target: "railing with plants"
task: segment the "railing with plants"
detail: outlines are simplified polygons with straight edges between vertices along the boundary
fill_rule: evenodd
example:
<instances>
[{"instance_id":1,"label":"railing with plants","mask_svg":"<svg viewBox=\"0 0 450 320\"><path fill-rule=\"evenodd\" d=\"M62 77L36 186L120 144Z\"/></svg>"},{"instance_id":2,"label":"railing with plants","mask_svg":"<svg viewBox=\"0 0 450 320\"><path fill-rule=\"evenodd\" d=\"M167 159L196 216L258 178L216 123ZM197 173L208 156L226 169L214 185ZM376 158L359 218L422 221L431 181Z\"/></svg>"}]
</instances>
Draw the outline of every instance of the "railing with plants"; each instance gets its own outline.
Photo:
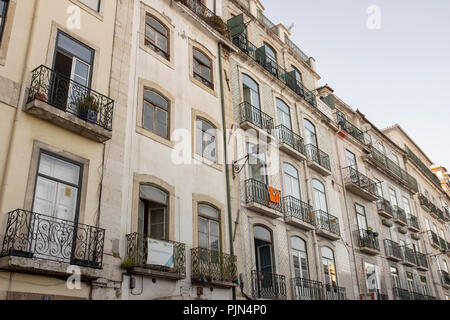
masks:
<instances>
[{"instance_id":1,"label":"railing with plants","mask_svg":"<svg viewBox=\"0 0 450 320\"><path fill-rule=\"evenodd\" d=\"M302 137L295 133L284 125L279 125L276 129L277 134L278 132L278 138L280 142L289 146L300 153L306 156L304 141Z\"/></svg>"},{"instance_id":2,"label":"railing with plants","mask_svg":"<svg viewBox=\"0 0 450 320\"><path fill-rule=\"evenodd\" d=\"M295 300L325 300L324 287L321 282L297 277L292 279L291 278L291 283L293 298Z\"/></svg>"},{"instance_id":3,"label":"railing with plants","mask_svg":"<svg viewBox=\"0 0 450 320\"><path fill-rule=\"evenodd\" d=\"M394 257L400 259L402 259L402 253L399 245L395 242L389 239L385 239L384 242L386 256L389 256Z\"/></svg>"},{"instance_id":4,"label":"railing with plants","mask_svg":"<svg viewBox=\"0 0 450 320\"><path fill-rule=\"evenodd\" d=\"M331 165L329 155L312 144L310 144L305 146L306 153L308 160L318 164L329 171L331 171Z\"/></svg>"},{"instance_id":5,"label":"railing with plants","mask_svg":"<svg viewBox=\"0 0 450 320\"><path fill-rule=\"evenodd\" d=\"M378 237L378 233L371 230L359 230L357 231L359 238L359 246L362 248L368 248L373 249L378 251L380 250Z\"/></svg>"},{"instance_id":6,"label":"railing with plants","mask_svg":"<svg viewBox=\"0 0 450 320\"><path fill-rule=\"evenodd\" d=\"M240 119L241 123L249 122L261 129L266 130L270 135L274 127L274 121L272 117L263 112L258 108L254 106L247 102L242 102L239 106L240 115Z\"/></svg>"},{"instance_id":7,"label":"railing with plants","mask_svg":"<svg viewBox=\"0 0 450 320\"><path fill-rule=\"evenodd\" d=\"M123 268L141 268L176 274L181 278L186 278L186 253L185 244L179 242L162 240L155 240L160 242L161 242L172 248L173 248L173 265L169 266L164 266L152 264L151 254L151 244L149 249L149 242L155 241L148 236L138 233L134 233L127 235L127 257L123 264Z\"/></svg>"},{"instance_id":8,"label":"railing with plants","mask_svg":"<svg viewBox=\"0 0 450 320\"><path fill-rule=\"evenodd\" d=\"M252 178L245 182L245 189L246 203L257 203L278 211L282 211L281 195L281 191L273 189L274 192L278 193L280 201L278 202L271 201L269 194L269 186L264 183Z\"/></svg>"},{"instance_id":9,"label":"railing with plants","mask_svg":"<svg viewBox=\"0 0 450 320\"><path fill-rule=\"evenodd\" d=\"M354 138L360 142L364 145L366 145L367 144L364 137L364 132L359 129L345 118L345 117L341 112L337 111L336 114L337 118L337 122L340 128L345 131Z\"/></svg>"},{"instance_id":10,"label":"railing with plants","mask_svg":"<svg viewBox=\"0 0 450 320\"><path fill-rule=\"evenodd\" d=\"M253 298L258 299L283 300L286 300L287 295L286 290L286 285L285 276L261 271L253 270L251 274L252 278L252 294Z\"/></svg>"},{"instance_id":11,"label":"railing with plants","mask_svg":"<svg viewBox=\"0 0 450 320\"><path fill-rule=\"evenodd\" d=\"M416 256L417 262L418 265L424 268L428 268L428 261L426 255L422 253L418 252L416 252Z\"/></svg>"},{"instance_id":12,"label":"railing with plants","mask_svg":"<svg viewBox=\"0 0 450 320\"><path fill-rule=\"evenodd\" d=\"M410 215L408 221L409 219L409 225L414 228L416 229L420 229L418 220L416 216Z\"/></svg>"},{"instance_id":13,"label":"railing with plants","mask_svg":"<svg viewBox=\"0 0 450 320\"><path fill-rule=\"evenodd\" d=\"M100 269L102 268L105 233L104 229L99 228L28 211L18 209L9 213L8 214L7 226L0 254L1 257L12 256L53 261L86 267Z\"/></svg>"},{"instance_id":14,"label":"railing with plants","mask_svg":"<svg viewBox=\"0 0 450 320\"><path fill-rule=\"evenodd\" d=\"M288 196L283 199L285 218L295 218L314 226L315 224L315 220L314 215L312 211L312 207L308 204L292 196Z\"/></svg>"},{"instance_id":15,"label":"railing with plants","mask_svg":"<svg viewBox=\"0 0 450 320\"><path fill-rule=\"evenodd\" d=\"M377 208L379 211L383 211L391 215L393 215L393 209L389 201L383 198L382 198L378 201L377 202Z\"/></svg>"},{"instance_id":16,"label":"railing with plants","mask_svg":"<svg viewBox=\"0 0 450 320\"><path fill-rule=\"evenodd\" d=\"M237 282L237 271L236 256L223 253L203 248L196 248L191 250L192 278L193 281L202 281L200 282L209 281L218 281L232 283Z\"/></svg>"},{"instance_id":17,"label":"railing with plants","mask_svg":"<svg viewBox=\"0 0 450 320\"><path fill-rule=\"evenodd\" d=\"M33 71L27 99L27 103L36 100L44 102L60 110L74 115L78 118L97 125L107 130L112 131L112 124L114 104L113 100L95 91L88 87L84 86L73 80L51 69L41 65Z\"/></svg>"},{"instance_id":18,"label":"railing with plants","mask_svg":"<svg viewBox=\"0 0 450 320\"><path fill-rule=\"evenodd\" d=\"M417 264L416 260L416 256L414 250L411 248L405 245L406 246L401 246L403 261L412 264Z\"/></svg>"},{"instance_id":19,"label":"railing with plants","mask_svg":"<svg viewBox=\"0 0 450 320\"><path fill-rule=\"evenodd\" d=\"M407 224L407 216L404 210L396 205L394 207L394 219L398 220L404 223L405 224Z\"/></svg>"},{"instance_id":20,"label":"railing with plants","mask_svg":"<svg viewBox=\"0 0 450 320\"><path fill-rule=\"evenodd\" d=\"M356 185L373 195L373 196L377 197L381 196L378 193L377 183L373 180L369 178L365 175L361 173L353 167L349 166L351 167L344 168L343 171L344 176L344 180L346 184L351 183Z\"/></svg>"},{"instance_id":21,"label":"railing with plants","mask_svg":"<svg viewBox=\"0 0 450 320\"><path fill-rule=\"evenodd\" d=\"M340 231L339 222L338 218L320 210L314 212L314 213L316 217L316 225L318 229L333 233L339 236L340 236Z\"/></svg>"}]
</instances>

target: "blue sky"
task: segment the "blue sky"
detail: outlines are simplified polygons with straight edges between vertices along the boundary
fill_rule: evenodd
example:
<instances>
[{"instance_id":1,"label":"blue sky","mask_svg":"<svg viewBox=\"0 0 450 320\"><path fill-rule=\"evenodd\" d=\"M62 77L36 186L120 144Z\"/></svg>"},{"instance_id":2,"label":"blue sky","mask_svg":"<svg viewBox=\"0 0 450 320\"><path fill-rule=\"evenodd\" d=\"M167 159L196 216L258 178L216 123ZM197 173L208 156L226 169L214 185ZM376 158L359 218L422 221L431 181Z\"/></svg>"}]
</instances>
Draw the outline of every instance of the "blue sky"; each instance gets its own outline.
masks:
<instances>
[{"instance_id":1,"label":"blue sky","mask_svg":"<svg viewBox=\"0 0 450 320\"><path fill-rule=\"evenodd\" d=\"M337 95L354 109L358 109L380 129L398 123L436 164L443 165L450 171L450 149L448 145L450 114L450 0L371 0L261 0L266 10L265 15L275 23L282 23L287 26L294 23L291 38L305 53L315 58L318 72L322 78L320 84L328 83L334 90ZM368 15L367 10L370 5L377 5L381 10L381 30L370 30L367 26Z\"/></svg>"}]
</instances>

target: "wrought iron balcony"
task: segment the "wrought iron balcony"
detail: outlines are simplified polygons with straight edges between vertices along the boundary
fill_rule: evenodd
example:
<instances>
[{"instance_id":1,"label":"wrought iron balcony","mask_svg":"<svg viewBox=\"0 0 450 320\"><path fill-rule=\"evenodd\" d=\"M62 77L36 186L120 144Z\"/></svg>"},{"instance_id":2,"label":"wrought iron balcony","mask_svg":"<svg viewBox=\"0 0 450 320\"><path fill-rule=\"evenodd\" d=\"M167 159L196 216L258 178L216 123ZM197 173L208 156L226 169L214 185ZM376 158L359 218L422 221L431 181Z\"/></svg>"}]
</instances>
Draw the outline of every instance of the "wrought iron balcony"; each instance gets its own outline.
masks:
<instances>
[{"instance_id":1,"label":"wrought iron balcony","mask_svg":"<svg viewBox=\"0 0 450 320\"><path fill-rule=\"evenodd\" d=\"M439 236L439 241L440 247L442 250L446 250L447 248L447 243L445 239Z\"/></svg>"},{"instance_id":2,"label":"wrought iron balcony","mask_svg":"<svg viewBox=\"0 0 450 320\"><path fill-rule=\"evenodd\" d=\"M450 274L447 272L443 270L441 270L439 271L441 280L443 286L448 287L450 287Z\"/></svg>"},{"instance_id":3,"label":"wrought iron balcony","mask_svg":"<svg viewBox=\"0 0 450 320\"><path fill-rule=\"evenodd\" d=\"M257 180L252 178L245 182L245 190L246 202L247 204L252 203L256 203L260 205L277 211L282 212L281 191L274 189L272 190L278 193L280 201L279 202L273 201L269 195L269 186Z\"/></svg>"},{"instance_id":4,"label":"wrought iron balcony","mask_svg":"<svg viewBox=\"0 0 450 320\"><path fill-rule=\"evenodd\" d=\"M377 201L377 207L379 214L383 216L383 217L392 218L393 216L393 209L389 201L383 198L381 198L381 199Z\"/></svg>"},{"instance_id":5,"label":"wrought iron balcony","mask_svg":"<svg viewBox=\"0 0 450 320\"><path fill-rule=\"evenodd\" d=\"M359 230L357 232L359 240L359 244L361 251L363 251L370 254L378 254L380 250L379 244L378 235L377 233L370 230Z\"/></svg>"},{"instance_id":6,"label":"wrought iron balcony","mask_svg":"<svg viewBox=\"0 0 450 320\"><path fill-rule=\"evenodd\" d=\"M292 292L294 300L325 300L324 287L321 282L302 278L291 278L291 284L293 292Z\"/></svg>"},{"instance_id":7,"label":"wrought iron balcony","mask_svg":"<svg viewBox=\"0 0 450 320\"><path fill-rule=\"evenodd\" d=\"M192 281L204 283L205 281L220 286L234 286L237 282L237 267L236 256L223 253L202 248L196 248L191 250L192 276Z\"/></svg>"},{"instance_id":8,"label":"wrought iron balcony","mask_svg":"<svg viewBox=\"0 0 450 320\"><path fill-rule=\"evenodd\" d=\"M340 231L339 222L338 218L320 210L313 212L316 217L316 224L318 232L318 233L321 231L325 231L325 233L321 235L327 236L327 234L331 234L330 235L333 239L331 240L336 240L340 238Z\"/></svg>"},{"instance_id":9,"label":"wrought iron balcony","mask_svg":"<svg viewBox=\"0 0 450 320\"><path fill-rule=\"evenodd\" d=\"M328 173L331 172L331 167L329 155L315 146L315 145L310 144L305 147L307 157L310 163L319 165L321 167L325 169ZM322 174L326 173L321 171Z\"/></svg>"},{"instance_id":10,"label":"wrought iron balcony","mask_svg":"<svg viewBox=\"0 0 450 320\"><path fill-rule=\"evenodd\" d=\"M402 260L402 252L398 244L395 242L389 239L385 239L384 242L386 256L387 258L395 261L399 261Z\"/></svg>"},{"instance_id":11,"label":"wrought iron balcony","mask_svg":"<svg viewBox=\"0 0 450 320\"><path fill-rule=\"evenodd\" d=\"M397 206L394 206L394 220L399 224L405 226L407 225L407 217L405 211L401 208Z\"/></svg>"},{"instance_id":12,"label":"wrought iron balcony","mask_svg":"<svg viewBox=\"0 0 450 320\"><path fill-rule=\"evenodd\" d=\"M416 164L426 176L432 180L435 184L437 186L440 188L441 188L440 180L437 178L429 168L429 167L422 162L414 153L415 152L411 151L406 145L406 150L408 154L408 156L412 161L416 163Z\"/></svg>"},{"instance_id":13,"label":"wrought iron balcony","mask_svg":"<svg viewBox=\"0 0 450 320\"><path fill-rule=\"evenodd\" d=\"M434 231L430 230L428 232L430 238L431 244L438 248L440 247L440 240L438 236Z\"/></svg>"},{"instance_id":14,"label":"wrought iron balcony","mask_svg":"<svg viewBox=\"0 0 450 320\"><path fill-rule=\"evenodd\" d=\"M418 252L416 252L417 265L419 269L426 270L429 268L428 261L426 255L422 253Z\"/></svg>"},{"instance_id":15,"label":"wrought iron balcony","mask_svg":"<svg viewBox=\"0 0 450 320\"><path fill-rule=\"evenodd\" d=\"M85 267L98 269L102 269L105 230L103 229L91 226L23 210L18 209L9 213L8 214L7 226L0 255L2 257L17 257L52 261Z\"/></svg>"},{"instance_id":16,"label":"wrought iron balcony","mask_svg":"<svg viewBox=\"0 0 450 320\"><path fill-rule=\"evenodd\" d=\"M347 300L346 293L346 289L342 287L332 285L328 284L325 284L325 294L327 298L327 300Z\"/></svg>"},{"instance_id":17,"label":"wrought iron balcony","mask_svg":"<svg viewBox=\"0 0 450 320\"><path fill-rule=\"evenodd\" d=\"M206 7L200 0L174 0L180 2L191 10L195 14L201 19L214 29L220 33L223 37L229 38L230 34L229 29L227 25L222 19L222 18L218 16L213 12Z\"/></svg>"},{"instance_id":18,"label":"wrought iron balcony","mask_svg":"<svg viewBox=\"0 0 450 320\"><path fill-rule=\"evenodd\" d=\"M344 181L347 189L357 194L365 199L369 201L373 201L378 200L379 196L378 192L377 183L360 172L351 166L343 169Z\"/></svg>"},{"instance_id":19,"label":"wrought iron balcony","mask_svg":"<svg viewBox=\"0 0 450 320\"><path fill-rule=\"evenodd\" d=\"M282 145L287 145L298 153L302 154L301 155L306 157L306 152L303 138L289 129L283 125L279 125L276 129L276 131L278 135L279 143Z\"/></svg>"},{"instance_id":20,"label":"wrought iron balcony","mask_svg":"<svg viewBox=\"0 0 450 320\"><path fill-rule=\"evenodd\" d=\"M444 212L440 209L438 207L436 210L438 218L442 220L445 220Z\"/></svg>"},{"instance_id":21,"label":"wrought iron balcony","mask_svg":"<svg viewBox=\"0 0 450 320\"><path fill-rule=\"evenodd\" d=\"M240 119L241 125L248 123L250 123L259 128L266 131L270 134L274 128L274 122L272 117L263 112L259 109L247 102L242 102L239 106L240 115Z\"/></svg>"},{"instance_id":22,"label":"wrought iron balcony","mask_svg":"<svg viewBox=\"0 0 450 320\"><path fill-rule=\"evenodd\" d=\"M409 222L409 228L414 230L416 231L420 231L420 229L417 217L412 215L411 214L408 220Z\"/></svg>"},{"instance_id":23,"label":"wrought iron balcony","mask_svg":"<svg viewBox=\"0 0 450 320\"><path fill-rule=\"evenodd\" d=\"M430 212L431 209L429 205L430 203L426 196L422 195L424 194L419 193L418 196L419 201L420 205L424 208L425 211Z\"/></svg>"},{"instance_id":24,"label":"wrought iron balcony","mask_svg":"<svg viewBox=\"0 0 450 320\"><path fill-rule=\"evenodd\" d=\"M446 221L450 221L450 210L448 208L444 207L443 209L444 213L444 218Z\"/></svg>"},{"instance_id":25,"label":"wrought iron balcony","mask_svg":"<svg viewBox=\"0 0 450 320\"><path fill-rule=\"evenodd\" d=\"M317 103L316 96L299 81L298 82L293 71L289 72L277 64L276 61L262 50L253 44L247 39L247 34L241 33L234 36L232 40L235 45L243 52L284 84L308 103L313 108L317 109Z\"/></svg>"},{"instance_id":26,"label":"wrought iron balcony","mask_svg":"<svg viewBox=\"0 0 450 320\"><path fill-rule=\"evenodd\" d=\"M260 9L258 9L257 12L257 20L260 22L272 32L276 34L278 37L278 32L276 24L266 17Z\"/></svg>"},{"instance_id":27,"label":"wrought iron balcony","mask_svg":"<svg viewBox=\"0 0 450 320\"><path fill-rule=\"evenodd\" d=\"M364 133L354 125L347 120L343 115L343 114L338 111L336 113L337 118L337 122L340 128L364 145L366 145L367 144L364 137Z\"/></svg>"},{"instance_id":28,"label":"wrought iron balcony","mask_svg":"<svg viewBox=\"0 0 450 320\"><path fill-rule=\"evenodd\" d=\"M149 249L149 242L156 240L145 235L137 233L133 233L128 235L127 236L127 251L126 268L132 270L132 272L150 275L159 277L177 279L182 279L186 278L186 253L185 244L177 242L157 240L165 244L170 248L173 248L173 266L164 266L152 264L151 254L152 255L151 246Z\"/></svg>"},{"instance_id":29,"label":"wrought iron balcony","mask_svg":"<svg viewBox=\"0 0 450 320\"><path fill-rule=\"evenodd\" d=\"M285 276L271 273L253 270L251 275L252 277L252 295L254 299L284 300L286 300L287 295L286 292L286 285Z\"/></svg>"},{"instance_id":30,"label":"wrought iron balcony","mask_svg":"<svg viewBox=\"0 0 450 320\"><path fill-rule=\"evenodd\" d=\"M393 290L393 295L395 300L411 300L411 296L409 291L401 288L398 288L394 287Z\"/></svg>"},{"instance_id":31,"label":"wrought iron balcony","mask_svg":"<svg viewBox=\"0 0 450 320\"><path fill-rule=\"evenodd\" d=\"M112 124L114 104L113 100L95 91L88 87L84 86L69 78L51 69L42 65L31 72L32 74L30 88L28 92L27 103L28 104L36 100L43 102L65 113L71 114L87 123L96 125L108 131L112 131ZM57 121L52 117L48 116L53 121Z\"/></svg>"},{"instance_id":32,"label":"wrought iron balcony","mask_svg":"<svg viewBox=\"0 0 450 320\"><path fill-rule=\"evenodd\" d=\"M308 204L292 196L288 196L283 199L284 211L285 215L285 219L294 223L295 219L305 223L309 225L307 229L313 229L316 224L314 215L312 211L312 207Z\"/></svg>"},{"instance_id":33,"label":"wrought iron balcony","mask_svg":"<svg viewBox=\"0 0 450 320\"><path fill-rule=\"evenodd\" d=\"M400 247L402 251L403 260L403 264L410 266L414 266L417 264L416 260L416 256L414 250L411 248L405 245Z\"/></svg>"},{"instance_id":34,"label":"wrought iron balcony","mask_svg":"<svg viewBox=\"0 0 450 320\"><path fill-rule=\"evenodd\" d=\"M309 65L310 65L310 61L308 56L292 41L286 36L285 39L288 46L299 58Z\"/></svg>"}]
</instances>

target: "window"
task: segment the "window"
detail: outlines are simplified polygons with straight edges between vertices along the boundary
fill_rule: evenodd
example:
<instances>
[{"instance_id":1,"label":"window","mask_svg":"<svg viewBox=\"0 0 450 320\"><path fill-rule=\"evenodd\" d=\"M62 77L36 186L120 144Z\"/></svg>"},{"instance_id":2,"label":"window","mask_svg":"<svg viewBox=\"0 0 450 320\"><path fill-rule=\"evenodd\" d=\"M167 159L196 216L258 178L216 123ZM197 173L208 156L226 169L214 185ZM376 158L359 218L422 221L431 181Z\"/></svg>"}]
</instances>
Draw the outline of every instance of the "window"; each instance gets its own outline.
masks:
<instances>
[{"instance_id":1,"label":"window","mask_svg":"<svg viewBox=\"0 0 450 320\"><path fill-rule=\"evenodd\" d=\"M284 126L285 127L290 130L292 130L291 119L290 110L289 106L280 99L277 98L276 101L277 107L277 111L279 124Z\"/></svg>"},{"instance_id":2,"label":"window","mask_svg":"<svg viewBox=\"0 0 450 320\"><path fill-rule=\"evenodd\" d=\"M383 194L382 185L381 181L375 178L373 178L374 182L376 183L377 191L379 196L383 197Z\"/></svg>"},{"instance_id":3,"label":"window","mask_svg":"<svg viewBox=\"0 0 450 320\"><path fill-rule=\"evenodd\" d=\"M286 194L287 196L291 196L295 198L300 200L301 198L299 183L299 175L297 169L290 164L286 163L284 163L285 184L286 190Z\"/></svg>"},{"instance_id":4,"label":"window","mask_svg":"<svg viewBox=\"0 0 450 320\"><path fill-rule=\"evenodd\" d=\"M245 74L242 75L243 79L243 96L244 102L246 102L254 107L258 109L260 109L259 91L259 85L251 78Z\"/></svg>"},{"instance_id":5,"label":"window","mask_svg":"<svg viewBox=\"0 0 450 320\"><path fill-rule=\"evenodd\" d=\"M426 218L424 219L425 223L426 231L430 231L431 230L430 226L430 222L429 222L428 218Z\"/></svg>"},{"instance_id":6,"label":"window","mask_svg":"<svg viewBox=\"0 0 450 320\"><path fill-rule=\"evenodd\" d=\"M267 180L266 167L266 158L264 153L259 153L259 147L252 143L247 143L247 149L249 156L249 165L250 177L265 184L269 183Z\"/></svg>"},{"instance_id":7,"label":"window","mask_svg":"<svg viewBox=\"0 0 450 320\"><path fill-rule=\"evenodd\" d=\"M368 230L366 214L365 209L364 207L356 203L355 204L355 209L357 217L357 221L360 232L361 237L364 237L365 235L364 231Z\"/></svg>"},{"instance_id":8,"label":"window","mask_svg":"<svg viewBox=\"0 0 450 320\"><path fill-rule=\"evenodd\" d=\"M377 292L379 288L378 279L377 275L378 271L376 266L370 263L365 262L364 265L364 270L366 277L366 283L368 291L369 292Z\"/></svg>"},{"instance_id":9,"label":"window","mask_svg":"<svg viewBox=\"0 0 450 320\"><path fill-rule=\"evenodd\" d=\"M77 218L79 198L81 187L82 166L65 159L51 155L45 152L41 151L39 161L33 205L32 211L41 214L69 221L76 222Z\"/></svg>"},{"instance_id":10,"label":"window","mask_svg":"<svg viewBox=\"0 0 450 320\"><path fill-rule=\"evenodd\" d=\"M426 276L420 276L420 280L422 292L423 295L429 296L429 290Z\"/></svg>"},{"instance_id":11,"label":"window","mask_svg":"<svg viewBox=\"0 0 450 320\"><path fill-rule=\"evenodd\" d=\"M346 149L346 154L347 160L349 167L353 168L354 170L358 170L357 162L355 154Z\"/></svg>"},{"instance_id":12,"label":"window","mask_svg":"<svg viewBox=\"0 0 450 320\"><path fill-rule=\"evenodd\" d=\"M302 84L303 82L303 78L302 74L299 71L295 66L291 66L295 74L295 75L297 82L297 83Z\"/></svg>"},{"instance_id":13,"label":"window","mask_svg":"<svg viewBox=\"0 0 450 320\"><path fill-rule=\"evenodd\" d=\"M413 274L410 272L406 272L406 277L408 290L411 292L416 292L416 290L414 278Z\"/></svg>"},{"instance_id":14,"label":"window","mask_svg":"<svg viewBox=\"0 0 450 320\"><path fill-rule=\"evenodd\" d=\"M193 48L193 58L194 62L193 63L194 78L202 83L209 88L214 89L212 69L212 61L204 54L197 49Z\"/></svg>"},{"instance_id":15,"label":"window","mask_svg":"<svg viewBox=\"0 0 450 320\"><path fill-rule=\"evenodd\" d=\"M382 153L384 156L386 153L386 151L384 146L381 141L378 141L377 143L377 147L378 151Z\"/></svg>"},{"instance_id":16,"label":"window","mask_svg":"<svg viewBox=\"0 0 450 320\"><path fill-rule=\"evenodd\" d=\"M217 131L215 127L207 121L202 119L197 119L196 124L196 130L197 134L196 139L196 152L202 157L214 162L217 162Z\"/></svg>"},{"instance_id":17,"label":"window","mask_svg":"<svg viewBox=\"0 0 450 320\"><path fill-rule=\"evenodd\" d=\"M209 205L205 204L199 204L198 209L198 247L206 249L219 252L221 248L220 247L220 215L219 211L215 208Z\"/></svg>"},{"instance_id":18,"label":"window","mask_svg":"<svg viewBox=\"0 0 450 320\"><path fill-rule=\"evenodd\" d=\"M100 8L101 0L81 0L79 1L85 4L85 5L98 12L100 11Z\"/></svg>"},{"instance_id":19,"label":"window","mask_svg":"<svg viewBox=\"0 0 450 320\"><path fill-rule=\"evenodd\" d=\"M169 46L169 30L161 23L155 18L147 13L145 24L145 45L163 57L168 60L170 59Z\"/></svg>"},{"instance_id":20,"label":"window","mask_svg":"<svg viewBox=\"0 0 450 320\"><path fill-rule=\"evenodd\" d=\"M398 269L395 267L390 267L390 269L393 285L394 288L401 288L401 284Z\"/></svg>"},{"instance_id":21,"label":"window","mask_svg":"<svg viewBox=\"0 0 450 320\"><path fill-rule=\"evenodd\" d=\"M168 229L169 225L168 218L168 193L156 187L148 185L140 185L139 206L139 224L138 222L139 233L143 234L151 238L159 240L168 240Z\"/></svg>"},{"instance_id":22,"label":"window","mask_svg":"<svg viewBox=\"0 0 450 320\"><path fill-rule=\"evenodd\" d=\"M305 119L304 122L305 127L306 131L306 137L305 137L307 146L308 145L311 145L310 144L315 146L318 147L316 132L316 128L315 127L309 120Z\"/></svg>"},{"instance_id":23,"label":"window","mask_svg":"<svg viewBox=\"0 0 450 320\"><path fill-rule=\"evenodd\" d=\"M411 208L410 204L409 199L403 196L402 198L403 202L404 209L407 217L409 219L411 216L412 215Z\"/></svg>"},{"instance_id":24,"label":"window","mask_svg":"<svg viewBox=\"0 0 450 320\"><path fill-rule=\"evenodd\" d=\"M6 18L9 1L10 0L0 0L0 43L1 43L3 32L6 22Z\"/></svg>"},{"instance_id":25,"label":"window","mask_svg":"<svg viewBox=\"0 0 450 320\"><path fill-rule=\"evenodd\" d=\"M306 242L302 239L298 237L292 237L291 239L292 255L294 271L295 278L309 279L309 272L307 252L306 246Z\"/></svg>"},{"instance_id":26,"label":"window","mask_svg":"<svg viewBox=\"0 0 450 320\"><path fill-rule=\"evenodd\" d=\"M273 47L266 43L264 43L264 45L266 53L271 59L273 61L276 63L277 59L277 55L275 49Z\"/></svg>"},{"instance_id":27,"label":"window","mask_svg":"<svg viewBox=\"0 0 450 320\"><path fill-rule=\"evenodd\" d=\"M315 204L315 209L318 210L328 213L327 204L325 189L325 186L319 180L313 179L313 192Z\"/></svg>"},{"instance_id":28,"label":"window","mask_svg":"<svg viewBox=\"0 0 450 320\"><path fill-rule=\"evenodd\" d=\"M391 153L391 160L396 164L399 166L400 166L399 160L397 155L393 153Z\"/></svg>"},{"instance_id":29,"label":"window","mask_svg":"<svg viewBox=\"0 0 450 320\"><path fill-rule=\"evenodd\" d=\"M264 273L272 274L274 270L273 266L272 239L272 235L271 231L264 227L258 226L254 226L254 234L256 261L258 271ZM267 276L267 280L271 282L271 277Z\"/></svg>"},{"instance_id":30,"label":"window","mask_svg":"<svg viewBox=\"0 0 450 320\"><path fill-rule=\"evenodd\" d=\"M334 254L333 250L327 247L323 247L321 248L322 258L323 270L325 278L325 284L328 285L337 286L338 282L337 279L336 264L335 266Z\"/></svg>"},{"instance_id":31,"label":"window","mask_svg":"<svg viewBox=\"0 0 450 320\"><path fill-rule=\"evenodd\" d=\"M393 206L398 206L398 204L395 190L391 188L389 190L390 201L392 206L395 207Z\"/></svg>"},{"instance_id":32,"label":"window","mask_svg":"<svg viewBox=\"0 0 450 320\"><path fill-rule=\"evenodd\" d=\"M169 139L169 120L170 116L169 109L170 104L167 99L156 92L150 89L144 89L144 94L143 121L142 125L145 129L150 131L164 138Z\"/></svg>"}]
</instances>

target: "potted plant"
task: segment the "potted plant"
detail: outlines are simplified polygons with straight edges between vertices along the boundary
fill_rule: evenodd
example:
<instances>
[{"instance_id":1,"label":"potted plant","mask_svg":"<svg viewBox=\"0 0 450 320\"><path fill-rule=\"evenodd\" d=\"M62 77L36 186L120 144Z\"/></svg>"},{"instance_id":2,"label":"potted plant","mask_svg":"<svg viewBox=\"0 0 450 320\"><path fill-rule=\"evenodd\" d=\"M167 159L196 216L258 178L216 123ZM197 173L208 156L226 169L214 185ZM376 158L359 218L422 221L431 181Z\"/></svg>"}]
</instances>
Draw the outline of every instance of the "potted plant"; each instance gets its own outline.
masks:
<instances>
[{"instance_id":1,"label":"potted plant","mask_svg":"<svg viewBox=\"0 0 450 320\"><path fill-rule=\"evenodd\" d=\"M95 97L90 95L84 95L82 96L77 98L76 103L76 105L78 112L79 117L84 120L92 122L96 122L99 105L98 101L96 101Z\"/></svg>"},{"instance_id":2,"label":"potted plant","mask_svg":"<svg viewBox=\"0 0 450 320\"><path fill-rule=\"evenodd\" d=\"M134 266L134 262L133 259L129 258L125 260L124 260L121 265L123 269L129 269L133 267Z\"/></svg>"}]
</instances>

